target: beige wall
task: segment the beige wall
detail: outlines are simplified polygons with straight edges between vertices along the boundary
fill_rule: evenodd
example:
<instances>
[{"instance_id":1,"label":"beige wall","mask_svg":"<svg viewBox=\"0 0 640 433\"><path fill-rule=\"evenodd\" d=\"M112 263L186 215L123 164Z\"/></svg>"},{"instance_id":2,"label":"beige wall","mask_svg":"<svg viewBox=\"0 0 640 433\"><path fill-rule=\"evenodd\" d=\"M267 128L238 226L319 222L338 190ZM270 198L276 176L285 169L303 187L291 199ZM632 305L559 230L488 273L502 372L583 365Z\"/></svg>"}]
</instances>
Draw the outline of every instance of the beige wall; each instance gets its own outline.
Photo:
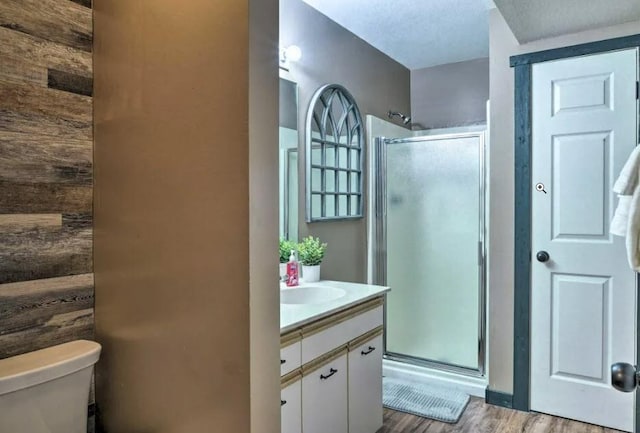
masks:
<instances>
[{"instance_id":1,"label":"beige wall","mask_svg":"<svg viewBox=\"0 0 640 433\"><path fill-rule=\"evenodd\" d=\"M411 114L415 129L422 129L443 128L482 123L486 123L486 103L489 98L489 58L480 58L472 60L440 65L411 71Z\"/></svg>"},{"instance_id":2,"label":"beige wall","mask_svg":"<svg viewBox=\"0 0 640 433\"><path fill-rule=\"evenodd\" d=\"M490 94L491 106L490 121L491 129L489 157L490 161L489 177L490 191L489 287L489 385L491 389L510 393L513 389L513 270L514 254L513 250L514 184L514 88L513 71L509 66L509 57L513 55L549 49L640 33L640 22L633 22L622 25L598 29L519 45L497 9L492 9L490 17Z\"/></svg>"},{"instance_id":3,"label":"beige wall","mask_svg":"<svg viewBox=\"0 0 640 433\"><path fill-rule=\"evenodd\" d=\"M369 114L386 119L386 112L391 109L410 114L410 71L300 0L280 0L280 43L285 47L296 43L302 50L303 56L300 62L291 65L290 78L299 84L298 124L300 143L304 146L304 128L307 109L313 94L322 84L335 83L344 85L353 95L360 108L363 119ZM367 232L365 219L306 224L304 210L304 155L301 151L299 171L300 188L299 203L300 238L309 234L318 236L329 245L322 268L322 278L358 282L366 282L366 252Z\"/></svg>"},{"instance_id":4,"label":"beige wall","mask_svg":"<svg viewBox=\"0 0 640 433\"><path fill-rule=\"evenodd\" d=\"M194 0L178 4L169 0L95 0L95 229L96 337L105 346L97 371L97 402L104 428L110 432L200 433L204 431L255 432L275 433L279 431L277 352L279 327L275 259L277 228L276 172L277 168L277 5L274 1Z\"/></svg>"},{"instance_id":5,"label":"beige wall","mask_svg":"<svg viewBox=\"0 0 640 433\"><path fill-rule=\"evenodd\" d=\"M250 356L251 433L280 433L280 375L279 358L280 342L279 276L277 268L278 218L278 143L279 110L275 106L279 100L278 55L278 0L249 0L250 10L249 34L250 38L249 111L249 231L250 337Z\"/></svg>"}]
</instances>

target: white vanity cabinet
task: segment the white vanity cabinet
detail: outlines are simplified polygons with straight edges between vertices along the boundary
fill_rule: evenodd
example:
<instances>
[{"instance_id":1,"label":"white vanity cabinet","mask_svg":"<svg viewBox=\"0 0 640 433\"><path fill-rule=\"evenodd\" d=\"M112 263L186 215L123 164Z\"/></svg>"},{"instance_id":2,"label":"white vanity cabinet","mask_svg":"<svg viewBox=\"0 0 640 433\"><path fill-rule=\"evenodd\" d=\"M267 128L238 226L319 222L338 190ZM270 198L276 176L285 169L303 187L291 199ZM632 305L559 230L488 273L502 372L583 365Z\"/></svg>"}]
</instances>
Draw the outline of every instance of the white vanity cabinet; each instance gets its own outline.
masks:
<instances>
[{"instance_id":1,"label":"white vanity cabinet","mask_svg":"<svg viewBox=\"0 0 640 433\"><path fill-rule=\"evenodd\" d=\"M295 333L292 335L288 335L286 340L281 339L280 359L281 377L284 376L293 371L301 366L301 337L299 333Z\"/></svg>"},{"instance_id":2,"label":"white vanity cabinet","mask_svg":"<svg viewBox=\"0 0 640 433\"><path fill-rule=\"evenodd\" d=\"M322 361L316 366L312 366L311 371L303 371L302 388L302 416L304 433L348 433L348 407L347 350L342 350L326 361Z\"/></svg>"},{"instance_id":3,"label":"white vanity cabinet","mask_svg":"<svg viewBox=\"0 0 640 433\"><path fill-rule=\"evenodd\" d=\"M382 351L383 297L378 297L338 311L281 335L281 390L282 433L375 433L382 425Z\"/></svg>"},{"instance_id":4,"label":"white vanity cabinet","mask_svg":"<svg viewBox=\"0 0 640 433\"><path fill-rule=\"evenodd\" d=\"M286 380L283 384L281 392L281 433L302 433L302 376L299 374Z\"/></svg>"},{"instance_id":5,"label":"white vanity cabinet","mask_svg":"<svg viewBox=\"0 0 640 433\"><path fill-rule=\"evenodd\" d=\"M343 345L381 325L383 321L383 311L382 300L378 302L367 303L335 314L306 326L302 327L301 355L303 364L310 362L323 354Z\"/></svg>"},{"instance_id":6,"label":"white vanity cabinet","mask_svg":"<svg viewBox=\"0 0 640 433\"><path fill-rule=\"evenodd\" d=\"M382 327L350 343L348 356L349 422L349 433L373 433L383 426L382 388L382 351L383 347Z\"/></svg>"}]
</instances>

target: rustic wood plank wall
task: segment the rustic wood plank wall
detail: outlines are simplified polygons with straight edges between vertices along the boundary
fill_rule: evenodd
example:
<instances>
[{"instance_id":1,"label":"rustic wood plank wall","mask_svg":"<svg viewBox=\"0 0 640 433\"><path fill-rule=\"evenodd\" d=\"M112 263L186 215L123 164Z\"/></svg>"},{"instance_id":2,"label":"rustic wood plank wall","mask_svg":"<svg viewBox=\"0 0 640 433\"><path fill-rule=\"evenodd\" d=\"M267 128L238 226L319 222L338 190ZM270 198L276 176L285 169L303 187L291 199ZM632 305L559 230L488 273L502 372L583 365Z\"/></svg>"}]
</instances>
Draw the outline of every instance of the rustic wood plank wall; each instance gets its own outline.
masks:
<instances>
[{"instance_id":1,"label":"rustic wood plank wall","mask_svg":"<svg viewBox=\"0 0 640 433\"><path fill-rule=\"evenodd\" d=\"M93 338L93 308L94 288L92 262L92 155L93 151L92 56L93 27L91 0L0 0L0 359L79 338Z\"/></svg>"}]
</instances>

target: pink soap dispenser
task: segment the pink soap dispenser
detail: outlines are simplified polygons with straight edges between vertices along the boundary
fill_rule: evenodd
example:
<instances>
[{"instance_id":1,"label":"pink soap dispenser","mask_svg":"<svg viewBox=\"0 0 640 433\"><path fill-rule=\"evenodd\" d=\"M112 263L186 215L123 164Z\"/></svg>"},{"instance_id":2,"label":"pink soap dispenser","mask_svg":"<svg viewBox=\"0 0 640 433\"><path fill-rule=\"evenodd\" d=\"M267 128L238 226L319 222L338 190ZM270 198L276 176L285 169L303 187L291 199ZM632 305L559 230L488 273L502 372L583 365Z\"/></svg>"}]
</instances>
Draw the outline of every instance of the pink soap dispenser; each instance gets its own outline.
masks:
<instances>
[{"instance_id":1,"label":"pink soap dispenser","mask_svg":"<svg viewBox=\"0 0 640 433\"><path fill-rule=\"evenodd\" d=\"M286 285L289 287L297 286L299 283L299 268L298 263L295 258L295 252L296 251L292 250L289 260L287 264L287 274Z\"/></svg>"}]
</instances>

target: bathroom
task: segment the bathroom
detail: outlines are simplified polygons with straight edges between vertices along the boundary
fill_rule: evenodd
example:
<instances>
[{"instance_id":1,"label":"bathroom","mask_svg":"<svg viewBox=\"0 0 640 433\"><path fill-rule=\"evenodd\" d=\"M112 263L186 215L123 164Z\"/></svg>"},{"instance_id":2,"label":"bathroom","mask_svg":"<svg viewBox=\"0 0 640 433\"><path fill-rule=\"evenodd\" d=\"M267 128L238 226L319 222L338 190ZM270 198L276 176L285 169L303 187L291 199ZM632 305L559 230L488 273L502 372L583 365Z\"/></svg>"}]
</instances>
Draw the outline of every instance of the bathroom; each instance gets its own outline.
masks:
<instances>
[{"instance_id":1,"label":"bathroom","mask_svg":"<svg viewBox=\"0 0 640 433\"><path fill-rule=\"evenodd\" d=\"M298 126L301 136L310 95L323 83L341 83L352 93L362 112L403 128L401 119L386 117L389 109L411 116L417 130L489 123L486 144L486 213L487 301L485 386L490 404L522 409L514 336L518 328L516 283L514 233L516 173L514 169L514 75L509 56L640 34L640 16L631 8L611 21L598 21L601 9L588 20L551 28L533 20L541 35L521 38L507 2L496 1L501 10L487 8L488 50L455 84L463 99L474 94L473 113L449 112L445 104L428 105L442 94L419 98L413 90L422 85L407 68L386 58L381 66L372 60L382 55L300 0L236 2L195 0L179 6L168 1L49 0L39 3L2 0L0 35L0 199L1 273L0 358L4 359L74 340L95 340L103 346L89 397L89 428L110 432L280 431L278 352L280 348L279 309L274 253L278 240L278 63L278 48L294 44L302 47L302 60L290 66L287 78L298 85ZM303 188L299 189L298 238L313 234L329 244L321 279L366 283L369 277L368 243L371 239L366 219L305 224ZM432 68L430 80L454 79L455 64ZM321 72L307 68L309 64L331 65ZM464 115L449 122L435 114ZM517 412L517 422L526 423L525 412ZM558 24L541 9L540 18Z\"/></svg>"},{"instance_id":2,"label":"bathroom","mask_svg":"<svg viewBox=\"0 0 640 433\"><path fill-rule=\"evenodd\" d=\"M478 245L486 231L480 227L482 221L484 150L480 141L485 140L487 104L489 98L488 9L480 2L469 8L466 16L477 17L477 43L467 49L475 54L459 54L458 41L449 41L454 52L421 57L445 64L408 67L390 58L322 13L321 3L282 0L280 4L280 47L299 46L301 53L300 60L281 62L281 83L287 90L280 101L281 119L281 196L287 196L281 203L281 236L300 240L309 235L316 236L329 245L321 268L323 279L390 285L393 290L387 295L385 375L419 375L419 379L457 387L484 399L487 384L484 369L485 338L484 325L484 266L480 269L477 263ZM308 222L305 203L305 148L292 153L290 144L304 148L307 111L318 88L327 83L341 84L353 95L365 124L366 210L364 218ZM376 197L377 180L383 177L374 167L375 137L395 138L454 133L462 134L453 141L440 140L425 142L427 147L434 148L430 143L441 142L450 149L458 143L453 153L429 154L450 170L468 171L460 178L452 179L453 184L464 182L459 192L439 183L432 187L452 196L449 207L431 192L427 200L439 200L436 213L410 216L411 208L394 214L390 203L386 249L376 247L372 197ZM389 269L412 269L414 281L403 280L398 288L398 275L389 275L385 281L375 275L375 269L385 267L374 262L379 249L388 250ZM392 172L395 163L389 162L386 177L389 190L403 188L405 203L417 199L419 186L402 179L399 172ZM452 272L449 268L431 279L420 276L420 259L429 256L434 266L424 272L433 274L436 267L457 261L459 270ZM390 362L390 351L410 356L424 365L426 360L445 360L432 368L413 368L413 364ZM403 295L411 286L436 288L443 284L461 288L444 294L428 293L423 296L432 302L417 301L419 290ZM423 228L398 221L414 217L430 220L429 228ZM390 158L401 158L400 152L407 152L414 146L400 144L388 150ZM461 231L454 248L436 246ZM428 163L418 169L423 172L436 172L438 167ZM389 117L388 111L411 114L411 118ZM407 225L409 237L393 228ZM454 212L463 213L462 219L449 218ZM462 280L453 274L467 273L470 277ZM416 181L433 183L438 180L422 178ZM428 341L427 348L415 343L421 340ZM290 208L296 210L293 225ZM385 32L398 24L388 23ZM469 153L464 162L458 156ZM419 243L426 244L419 254ZM342 14L348 18L352 9ZM411 237L421 238L413 244ZM411 316L407 321L399 316Z\"/></svg>"}]
</instances>

